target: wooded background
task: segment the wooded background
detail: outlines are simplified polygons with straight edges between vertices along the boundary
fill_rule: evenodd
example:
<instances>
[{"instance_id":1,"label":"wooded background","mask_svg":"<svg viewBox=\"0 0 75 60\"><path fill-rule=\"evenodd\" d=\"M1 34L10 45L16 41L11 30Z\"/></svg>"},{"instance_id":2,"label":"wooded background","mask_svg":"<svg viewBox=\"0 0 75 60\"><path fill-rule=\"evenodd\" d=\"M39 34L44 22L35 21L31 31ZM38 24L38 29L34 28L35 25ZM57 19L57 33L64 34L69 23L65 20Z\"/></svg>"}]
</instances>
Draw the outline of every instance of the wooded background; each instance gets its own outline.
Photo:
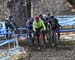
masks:
<instances>
[{"instance_id":1,"label":"wooded background","mask_svg":"<svg viewBox=\"0 0 75 60\"><path fill-rule=\"evenodd\" d=\"M0 20L3 20L10 15L12 15L13 16L16 23L19 27L25 27L25 24L26 18L30 18L28 17L33 16L41 14L46 14L50 12L52 16L53 15L68 15L75 14L73 11L73 13L71 12L69 6L68 8L68 4L66 0L0 0Z\"/></svg>"}]
</instances>

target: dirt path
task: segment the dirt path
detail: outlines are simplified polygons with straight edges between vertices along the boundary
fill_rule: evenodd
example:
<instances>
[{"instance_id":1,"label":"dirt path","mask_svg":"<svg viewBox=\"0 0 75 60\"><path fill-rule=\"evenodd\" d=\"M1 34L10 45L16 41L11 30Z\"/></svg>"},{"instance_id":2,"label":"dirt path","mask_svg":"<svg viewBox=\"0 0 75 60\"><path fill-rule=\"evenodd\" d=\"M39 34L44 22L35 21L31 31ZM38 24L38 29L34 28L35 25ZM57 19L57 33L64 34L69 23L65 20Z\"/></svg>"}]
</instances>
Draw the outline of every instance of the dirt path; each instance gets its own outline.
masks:
<instances>
[{"instance_id":1,"label":"dirt path","mask_svg":"<svg viewBox=\"0 0 75 60\"><path fill-rule=\"evenodd\" d=\"M71 44L69 45L69 42L64 43L63 41L60 48L60 47L56 49L56 48L53 47L53 48L49 48L42 51L33 51L31 53L30 59L23 59L23 60L75 60L75 43L72 43L75 42L75 41L70 42ZM66 44L66 43L68 43ZM68 44L68 45L67 44ZM71 45L71 46L70 45Z\"/></svg>"},{"instance_id":2,"label":"dirt path","mask_svg":"<svg viewBox=\"0 0 75 60\"><path fill-rule=\"evenodd\" d=\"M32 53L31 56L32 56L30 60L75 60L75 47L71 49L61 49L57 50L53 48L45 50L46 51L42 51L40 52L41 51L36 52L38 51Z\"/></svg>"}]
</instances>

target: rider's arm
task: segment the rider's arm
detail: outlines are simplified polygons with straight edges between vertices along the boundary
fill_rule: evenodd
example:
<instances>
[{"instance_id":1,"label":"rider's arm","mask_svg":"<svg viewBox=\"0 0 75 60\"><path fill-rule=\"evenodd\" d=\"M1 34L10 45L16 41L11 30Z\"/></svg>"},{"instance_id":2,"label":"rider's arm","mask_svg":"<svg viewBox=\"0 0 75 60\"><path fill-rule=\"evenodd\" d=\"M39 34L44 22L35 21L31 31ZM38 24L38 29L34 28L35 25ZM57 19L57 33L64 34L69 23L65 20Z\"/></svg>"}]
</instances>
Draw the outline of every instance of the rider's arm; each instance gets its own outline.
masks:
<instances>
[{"instance_id":1,"label":"rider's arm","mask_svg":"<svg viewBox=\"0 0 75 60\"><path fill-rule=\"evenodd\" d=\"M55 17L55 21L58 25L58 21Z\"/></svg>"},{"instance_id":2,"label":"rider's arm","mask_svg":"<svg viewBox=\"0 0 75 60\"><path fill-rule=\"evenodd\" d=\"M59 24L57 19L55 19L57 26L60 27L62 25Z\"/></svg>"},{"instance_id":3,"label":"rider's arm","mask_svg":"<svg viewBox=\"0 0 75 60\"><path fill-rule=\"evenodd\" d=\"M18 27L14 21L13 23L15 27L15 28L19 28Z\"/></svg>"},{"instance_id":4,"label":"rider's arm","mask_svg":"<svg viewBox=\"0 0 75 60\"><path fill-rule=\"evenodd\" d=\"M33 22L33 31L35 32L36 31L35 26L35 22Z\"/></svg>"},{"instance_id":5,"label":"rider's arm","mask_svg":"<svg viewBox=\"0 0 75 60\"><path fill-rule=\"evenodd\" d=\"M46 27L43 20L41 20L41 24L43 25L43 29L46 30Z\"/></svg>"}]
</instances>

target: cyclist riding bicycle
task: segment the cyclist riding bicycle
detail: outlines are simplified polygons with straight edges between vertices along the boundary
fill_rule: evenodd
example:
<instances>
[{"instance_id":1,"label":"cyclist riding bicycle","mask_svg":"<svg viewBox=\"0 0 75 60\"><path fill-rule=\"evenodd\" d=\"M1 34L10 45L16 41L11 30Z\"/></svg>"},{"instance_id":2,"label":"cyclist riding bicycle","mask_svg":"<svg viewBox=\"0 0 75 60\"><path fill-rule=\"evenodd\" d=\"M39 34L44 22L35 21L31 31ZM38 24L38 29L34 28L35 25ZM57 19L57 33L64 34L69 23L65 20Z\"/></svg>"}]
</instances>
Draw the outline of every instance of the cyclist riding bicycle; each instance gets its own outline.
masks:
<instances>
[{"instance_id":1,"label":"cyclist riding bicycle","mask_svg":"<svg viewBox=\"0 0 75 60\"><path fill-rule=\"evenodd\" d=\"M37 35L38 42L38 46L40 46L40 42L39 38L40 34L39 32L42 32L43 36L43 39L44 39L45 32L46 28L44 23L43 20L40 19L39 16L36 16L34 21L33 22L33 32L34 30L36 37ZM44 41L44 45L45 44L45 40L42 41Z\"/></svg>"},{"instance_id":2,"label":"cyclist riding bicycle","mask_svg":"<svg viewBox=\"0 0 75 60\"><path fill-rule=\"evenodd\" d=\"M9 16L9 21L12 26L12 29L17 29L18 27L15 22L13 16Z\"/></svg>"},{"instance_id":3,"label":"cyclist riding bicycle","mask_svg":"<svg viewBox=\"0 0 75 60\"><path fill-rule=\"evenodd\" d=\"M29 19L27 19L26 23L27 33L28 31L27 35L28 33L28 39L30 40L28 40L30 44L31 47L33 44L32 34L33 28L32 24L33 22L32 18Z\"/></svg>"},{"instance_id":4,"label":"cyclist riding bicycle","mask_svg":"<svg viewBox=\"0 0 75 60\"><path fill-rule=\"evenodd\" d=\"M60 31L59 33L60 26L57 19L55 18L53 17L55 16L51 16L49 22L51 25L52 31L55 32L55 30L58 36L58 41L60 37ZM54 44L54 41L53 42Z\"/></svg>"},{"instance_id":5,"label":"cyclist riding bicycle","mask_svg":"<svg viewBox=\"0 0 75 60\"><path fill-rule=\"evenodd\" d=\"M10 17L6 18L5 23L7 33L9 30L9 28L11 32L14 32L15 29L17 29L17 26L15 22L14 21L13 17L12 16L8 16ZM8 37L8 34L5 36Z\"/></svg>"},{"instance_id":6,"label":"cyclist riding bicycle","mask_svg":"<svg viewBox=\"0 0 75 60\"><path fill-rule=\"evenodd\" d=\"M47 30L48 20L48 16L44 14L43 17L46 28Z\"/></svg>"}]
</instances>

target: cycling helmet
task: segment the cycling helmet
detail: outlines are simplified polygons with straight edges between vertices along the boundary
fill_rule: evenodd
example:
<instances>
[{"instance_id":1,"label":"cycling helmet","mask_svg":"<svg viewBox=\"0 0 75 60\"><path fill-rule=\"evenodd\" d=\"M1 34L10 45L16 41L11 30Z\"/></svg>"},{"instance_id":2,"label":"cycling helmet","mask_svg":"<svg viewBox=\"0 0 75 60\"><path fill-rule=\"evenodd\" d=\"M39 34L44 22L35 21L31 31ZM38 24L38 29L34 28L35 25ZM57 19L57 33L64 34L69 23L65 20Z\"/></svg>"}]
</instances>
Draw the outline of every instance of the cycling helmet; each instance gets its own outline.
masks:
<instances>
[{"instance_id":1,"label":"cycling helmet","mask_svg":"<svg viewBox=\"0 0 75 60\"><path fill-rule=\"evenodd\" d=\"M39 17L42 17L42 14L39 14Z\"/></svg>"},{"instance_id":2,"label":"cycling helmet","mask_svg":"<svg viewBox=\"0 0 75 60\"><path fill-rule=\"evenodd\" d=\"M7 18L6 17L5 22L9 22L9 18Z\"/></svg>"},{"instance_id":3,"label":"cycling helmet","mask_svg":"<svg viewBox=\"0 0 75 60\"><path fill-rule=\"evenodd\" d=\"M51 16L50 19L54 19L54 16Z\"/></svg>"},{"instance_id":4,"label":"cycling helmet","mask_svg":"<svg viewBox=\"0 0 75 60\"><path fill-rule=\"evenodd\" d=\"M46 14L49 16L50 16L50 13Z\"/></svg>"},{"instance_id":5,"label":"cycling helmet","mask_svg":"<svg viewBox=\"0 0 75 60\"><path fill-rule=\"evenodd\" d=\"M10 18L6 18L6 21L10 20L8 19Z\"/></svg>"},{"instance_id":6,"label":"cycling helmet","mask_svg":"<svg viewBox=\"0 0 75 60\"><path fill-rule=\"evenodd\" d=\"M47 14L46 16L44 13L43 18L47 18Z\"/></svg>"},{"instance_id":7,"label":"cycling helmet","mask_svg":"<svg viewBox=\"0 0 75 60\"><path fill-rule=\"evenodd\" d=\"M55 19L54 16L51 16L50 19L52 21L56 20Z\"/></svg>"},{"instance_id":8,"label":"cycling helmet","mask_svg":"<svg viewBox=\"0 0 75 60\"><path fill-rule=\"evenodd\" d=\"M39 16L35 16L35 20L39 21L37 20L39 20Z\"/></svg>"},{"instance_id":9,"label":"cycling helmet","mask_svg":"<svg viewBox=\"0 0 75 60\"><path fill-rule=\"evenodd\" d=\"M9 20L12 21L14 21L13 16L9 16Z\"/></svg>"},{"instance_id":10,"label":"cycling helmet","mask_svg":"<svg viewBox=\"0 0 75 60\"><path fill-rule=\"evenodd\" d=\"M9 16L9 18L14 18L11 16Z\"/></svg>"}]
</instances>

